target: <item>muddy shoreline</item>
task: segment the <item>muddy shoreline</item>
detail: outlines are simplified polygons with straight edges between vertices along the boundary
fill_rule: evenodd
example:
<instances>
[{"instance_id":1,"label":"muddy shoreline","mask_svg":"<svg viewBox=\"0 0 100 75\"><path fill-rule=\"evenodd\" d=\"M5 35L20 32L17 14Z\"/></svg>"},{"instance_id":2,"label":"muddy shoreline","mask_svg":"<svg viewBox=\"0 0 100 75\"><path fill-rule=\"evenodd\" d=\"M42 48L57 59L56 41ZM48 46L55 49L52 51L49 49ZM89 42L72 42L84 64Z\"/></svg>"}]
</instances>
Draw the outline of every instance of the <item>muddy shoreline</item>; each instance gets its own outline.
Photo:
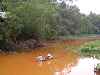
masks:
<instances>
[{"instance_id":1,"label":"muddy shoreline","mask_svg":"<svg viewBox=\"0 0 100 75\"><path fill-rule=\"evenodd\" d=\"M32 51L37 48L39 48L51 46L55 45L57 43L63 43L67 45L72 45L77 46L82 44L86 42L97 40L100 40L100 35L96 36L93 36L83 37L75 39L62 39L48 40L41 40L43 41L39 40L39 41L32 39L27 40L23 41L19 41L15 43L13 42L8 43L7 47L8 45L8 50L4 50L0 49L0 53L5 53L10 54L8 53L22 52L28 52Z\"/></svg>"}]
</instances>

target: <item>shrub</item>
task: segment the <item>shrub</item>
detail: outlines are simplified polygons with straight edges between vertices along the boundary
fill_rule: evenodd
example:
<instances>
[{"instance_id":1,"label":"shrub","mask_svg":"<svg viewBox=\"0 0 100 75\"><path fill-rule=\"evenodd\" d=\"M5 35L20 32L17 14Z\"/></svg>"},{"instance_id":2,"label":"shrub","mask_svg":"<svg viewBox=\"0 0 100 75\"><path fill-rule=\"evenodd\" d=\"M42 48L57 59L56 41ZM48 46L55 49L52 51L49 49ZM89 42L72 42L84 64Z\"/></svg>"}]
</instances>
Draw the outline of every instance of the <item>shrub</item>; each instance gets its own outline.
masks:
<instances>
[{"instance_id":1,"label":"shrub","mask_svg":"<svg viewBox=\"0 0 100 75\"><path fill-rule=\"evenodd\" d=\"M100 40L95 40L97 41L91 41L93 42L86 43L79 48L81 49L79 49L82 55L86 55L91 56L92 55L93 56L94 55L98 57L99 55L97 54L100 54Z\"/></svg>"}]
</instances>

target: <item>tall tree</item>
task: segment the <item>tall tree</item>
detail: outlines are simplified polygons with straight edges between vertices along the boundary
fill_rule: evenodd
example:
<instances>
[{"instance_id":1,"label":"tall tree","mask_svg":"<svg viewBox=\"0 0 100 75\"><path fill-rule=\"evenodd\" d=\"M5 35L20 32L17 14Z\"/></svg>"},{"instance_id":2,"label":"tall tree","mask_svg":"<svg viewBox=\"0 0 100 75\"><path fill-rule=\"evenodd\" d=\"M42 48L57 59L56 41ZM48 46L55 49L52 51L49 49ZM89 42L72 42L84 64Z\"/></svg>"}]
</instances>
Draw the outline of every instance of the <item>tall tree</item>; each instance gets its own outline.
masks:
<instances>
[{"instance_id":1,"label":"tall tree","mask_svg":"<svg viewBox=\"0 0 100 75\"><path fill-rule=\"evenodd\" d=\"M95 33L99 33L100 35L100 15L98 15L94 13L90 12L89 16L88 17L88 18L94 26L95 32Z\"/></svg>"},{"instance_id":2,"label":"tall tree","mask_svg":"<svg viewBox=\"0 0 100 75\"><path fill-rule=\"evenodd\" d=\"M58 10L57 17L58 26L57 26L59 30L58 30L60 34L64 35L71 34L76 34L81 32L79 30L80 26L80 17L81 19L80 15L81 16L79 12L79 9L75 6L69 5L65 5L67 4L63 3L60 5L60 9Z\"/></svg>"},{"instance_id":3,"label":"tall tree","mask_svg":"<svg viewBox=\"0 0 100 75\"><path fill-rule=\"evenodd\" d=\"M29 35L30 37L31 33L35 33L40 36L44 38L48 37L47 36L47 33L49 37L49 34L52 35L52 31L54 31L53 28L51 28L53 24L52 22L52 18L54 11L55 13L55 9L54 5L50 4L51 3L47 0L41 0L43 1L39 0L8 0L7 3L7 11L9 12L9 16L13 18L13 16L15 20L13 21L14 23L12 24L16 26L13 27L16 27L14 31L16 31L17 29L18 34L22 34Z\"/></svg>"}]
</instances>

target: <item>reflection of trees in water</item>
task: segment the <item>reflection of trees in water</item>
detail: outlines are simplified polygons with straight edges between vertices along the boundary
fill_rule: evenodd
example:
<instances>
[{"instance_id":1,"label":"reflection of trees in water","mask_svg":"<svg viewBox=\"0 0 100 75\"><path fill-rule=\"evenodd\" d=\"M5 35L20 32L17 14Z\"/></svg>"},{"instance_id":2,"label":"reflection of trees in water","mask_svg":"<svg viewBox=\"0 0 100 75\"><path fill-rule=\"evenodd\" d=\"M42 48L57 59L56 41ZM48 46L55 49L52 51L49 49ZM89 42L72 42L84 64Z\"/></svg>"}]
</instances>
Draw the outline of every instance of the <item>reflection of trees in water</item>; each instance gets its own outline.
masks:
<instances>
[{"instance_id":1,"label":"reflection of trees in water","mask_svg":"<svg viewBox=\"0 0 100 75\"><path fill-rule=\"evenodd\" d=\"M70 73L72 68L77 64L78 60L78 58L74 58L76 59L72 59L74 60L72 61L67 60L63 61L59 59L54 59L49 61L39 62L38 63L38 67L42 68L40 69L44 68L45 65L49 71L54 73L52 74L55 75L68 75ZM65 59L66 59L66 58L65 57ZM68 62L69 62L69 63L68 64Z\"/></svg>"},{"instance_id":2,"label":"reflection of trees in water","mask_svg":"<svg viewBox=\"0 0 100 75\"><path fill-rule=\"evenodd\" d=\"M75 59L71 62L67 64L66 63L64 64L58 65L58 68L55 68L55 70L54 75L68 75L71 71L72 68L77 65L78 59L77 57L76 59ZM63 62L63 61L62 60L62 62ZM66 60L66 62L67 62L67 61Z\"/></svg>"},{"instance_id":3,"label":"reflection of trees in water","mask_svg":"<svg viewBox=\"0 0 100 75\"><path fill-rule=\"evenodd\" d=\"M72 68L77 65L78 59L79 61L79 56L75 53L71 51L62 51L64 50L60 51L56 53L54 53L54 59L41 62L37 63L39 68L42 68L40 69L45 70L46 69L50 75L52 72L52 75L68 75L71 71ZM42 53L43 53L43 52L42 51ZM41 70L41 72L42 72L42 71Z\"/></svg>"},{"instance_id":4,"label":"reflection of trees in water","mask_svg":"<svg viewBox=\"0 0 100 75\"><path fill-rule=\"evenodd\" d=\"M55 70L54 75L68 75L70 73L73 66L73 64L70 64L66 65L65 63L65 67L61 70L60 71L56 71Z\"/></svg>"}]
</instances>

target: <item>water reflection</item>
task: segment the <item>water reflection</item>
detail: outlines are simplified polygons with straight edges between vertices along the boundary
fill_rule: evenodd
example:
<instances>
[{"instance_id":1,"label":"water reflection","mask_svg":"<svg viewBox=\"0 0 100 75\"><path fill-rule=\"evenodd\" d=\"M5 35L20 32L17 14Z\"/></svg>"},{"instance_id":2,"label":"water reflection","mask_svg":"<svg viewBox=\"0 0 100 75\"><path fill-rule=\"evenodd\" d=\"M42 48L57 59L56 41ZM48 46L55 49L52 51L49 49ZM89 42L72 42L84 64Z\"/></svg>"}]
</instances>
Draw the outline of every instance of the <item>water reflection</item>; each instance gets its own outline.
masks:
<instances>
[{"instance_id":1,"label":"water reflection","mask_svg":"<svg viewBox=\"0 0 100 75\"><path fill-rule=\"evenodd\" d=\"M34 70L35 75L42 75L40 74L47 75L66 75L71 72L71 68L76 65L79 59L79 56L75 53L71 51L65 51L67 52L63 51L65 52L62 51L61 52L53 53L54 57L54 59L46 61L41 62L37 62L34 64L33 64L35 71ZM38 71L40 72L37 72Z\"/></svg>"},{"instance_id":2,"label":"water reflection","mask_svg":"<svg viewBox=\"0 0 100 75\"><path fill-rule=\"evenodd\" d=\"M31 53L19 54L13 55L3 56L5 55L0 55L0 75L94 75L94 66L98 63L100 63L100 61L96 59L90 58L81 58L75 53L71 51L66 51L66 52L61 49L60 50L58 49L54 51L54 48L52 52L55 58L51 60L43 62L36 62L34 58L35 57L41 54L45 54L44 55L48 53L48 49L47 52L43 50L41 51L42 50L37 50Z\"/></svg>"},{"instance_id":3,"label":"water reflection","mask_svg":"<svg viewBox=\"0 0 100 75\"><path fill-rule=\"evenodd\" d=\"M71 67L68 68L66 65L61 71L56 71L55 70L54 75L68 75L71 71Z\"/></svg>"},{"instance_id":4,"label":"water reflection","mask_svg":"<svg viewBox=\"0 0 100 75\"><path fill-rule=\"evenodd\" d=\"M61 71L53 73L55 74L53 75L96 75L94 72L94 68L97 63L100 63L100 60L89 58L82 58L84 59L79 59L79 60L76 66L70 66L68 70L68 67L64 67ZM100 74L96 74L99 75L100 75Z\"/></svg>"}]
</instances>

